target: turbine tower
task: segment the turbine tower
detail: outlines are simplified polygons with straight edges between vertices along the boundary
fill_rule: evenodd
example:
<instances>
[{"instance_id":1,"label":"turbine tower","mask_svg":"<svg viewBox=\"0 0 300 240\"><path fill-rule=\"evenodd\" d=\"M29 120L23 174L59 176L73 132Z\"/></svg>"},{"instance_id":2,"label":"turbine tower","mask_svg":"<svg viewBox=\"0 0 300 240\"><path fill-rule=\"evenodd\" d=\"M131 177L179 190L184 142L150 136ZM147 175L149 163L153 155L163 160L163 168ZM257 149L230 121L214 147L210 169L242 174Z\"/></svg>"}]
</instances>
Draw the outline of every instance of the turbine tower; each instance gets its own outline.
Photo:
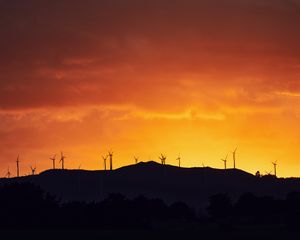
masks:
<instances>
[{"instance_id":1,"label":"turbine tower","mask_svg":"<svg viewBox=\"0 0 300 240\"><path fill-rule=\"evenodd\" d=\"M178 161L178 165L180 169L181 166L181 159L180 155L179 155L176 160Z\"/></svg>"},{"instance_id":2,"label":"turbine tower","mask_svg":"<svg viewBox=\"0 0 300 240\"><path fill-rule=\"evenodd\" d=\"M139 159L138 157L134 156L135 164L137 164Z\"/></svg>"},{"instance_id":3,"label":"turbine tower","mask_svg":"<svg viewBox=\"0 0 300 240\"><path fill-rule=\"evenodd\" d=\"M49 159L52 160L53 169L55 169L55 166L56 154L51 158Z\"/></svg>"},{"instance_id":4,"label":"turbine tower","mask_svg":"<svg viewBox=\"0 0 300 240\"><path fill-rule=\"evenodd\" d=\"M106 171L107 170L107 166L106 162L108 157L108 155L104 157L103 155L102 158L104 162L104 170Z\"/></svg>"},{"instance_id":5,"label":"turbine tower","mask_svg":"<svg viewBox=\"0 0 300 240\"><path fill-rule=\"evenodd\" d=\"M272 162L274 169L274 174L276 178L277 176L277 160L274 162Z\"/></svg>"},{"instance_id":6,"label":"turbine tower","mask_svg":"<svg viewBox=\"0 0 300 240\"><path fill-rule=\"evenodd\" d=\"M160 155L162 156L159 156L160 161L161 159L161 164L164 165L166 164L166 156L162 154Z\"/></svg>"},{"instance_id":7,"label":"turbine tower","mask_svg":"<svg viewBox=\"0 0 300 240\"><path fill-rule=\"evenodd\" d=\"M227 167L227 160L228 154L227 154L225 159L221 159L224 163L224 168L226 171Z\"/></svg>"},{"instance_id":8,"label":"turbine tower","mask_svg":"<svg viewBox=\"0 0 300 240\"><path fill-rule=\"evenodd\" d=\"M236 169L236 156L237 146L233 152L232 151L233 159L233 168Z\"/></svg>"},{"instance_id":9,"label":"turbine tower","mask_svg":"<svg viewBox=\"0 0 300 240\"><path fill-rule=\"evenodd\" d=\"M114 169L113 168L113 153L114 152L110 151L108 153L110 164L110 170Z\"/></svg>"},{"instance_id":10,"label":"turbine tower","mask_svg":"<svg viewBox=\"0 0 300 240\"><path fill-rule=\"evenodd\" d=\"M20 163L19 159L19 155L18 155L16 163L17 165L17 177L19 177L20 170L19 172L20 169L19 168L19 161Z\"/></svg>"},{"instance_id":11,"label":"turbine tower","mask_svg":"<svg viewBox=\"0 0 300 240\"><path fill-rule=\"evenodd\" d=\"M66 157L64 156L63 152L61 152L61 156L60 161L62 164L62 170L64 170L64 161Z\"/></svg>"}]
</instances>

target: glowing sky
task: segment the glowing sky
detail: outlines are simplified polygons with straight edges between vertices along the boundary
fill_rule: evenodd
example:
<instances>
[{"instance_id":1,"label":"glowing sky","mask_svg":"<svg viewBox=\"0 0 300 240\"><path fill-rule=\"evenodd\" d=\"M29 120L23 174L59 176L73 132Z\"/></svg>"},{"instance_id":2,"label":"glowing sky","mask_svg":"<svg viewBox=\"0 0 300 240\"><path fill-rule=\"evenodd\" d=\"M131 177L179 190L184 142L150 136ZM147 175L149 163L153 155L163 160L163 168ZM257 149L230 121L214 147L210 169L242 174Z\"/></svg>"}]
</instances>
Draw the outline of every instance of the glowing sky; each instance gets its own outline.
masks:
<instances>
[{"instance_id":1,"label":"glowing sky","mask_svg":"<svg viewBox=\"0 0 300 240\"><path fill-rule=\"evenodd\" d=\"M143 162L152 159L157 160L161 151L167 155L167 163L176 164L176 156L181 153L183 166L200 166L223 167L222 159L238 145L237 166L254 174L257 169L264 173L273 169L271 162L278 160L278 176L300 176L300 0L153 0L149 1L127 0L18 0L0 0L0 174L5 175L8 166L15 176L15 160L19 153L21 162L21 174L29 174L31 165L36 163L38 172L51 167L50 156L63 150L67 157L65 165L69 168L103 169L100 156L112 148L115 152L114 165L118 167L134 163L133 155L138 155ZM232 167L231 155L227 166Z\"/></svg>"}]
</instances>

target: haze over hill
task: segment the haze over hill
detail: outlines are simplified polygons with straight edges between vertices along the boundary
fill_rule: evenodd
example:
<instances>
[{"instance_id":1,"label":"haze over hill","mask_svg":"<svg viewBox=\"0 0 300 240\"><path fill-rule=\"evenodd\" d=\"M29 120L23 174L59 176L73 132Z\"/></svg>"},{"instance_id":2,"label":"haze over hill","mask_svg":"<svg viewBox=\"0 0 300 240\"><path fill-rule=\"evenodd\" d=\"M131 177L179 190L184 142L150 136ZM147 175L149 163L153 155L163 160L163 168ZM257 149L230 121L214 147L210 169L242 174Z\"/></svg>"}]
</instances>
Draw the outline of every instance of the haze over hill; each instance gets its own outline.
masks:
<instances>
[{"instance_id":1,"label":"haze over hill","mask_svg":"<svg viewBox=\"0 0 300 240\"><path fill-rule=\"evenodd\" d=\"M152 198L160 198L169 203L177 201L183 201L195 207L205 207L208 201L210 196L219 193L228 193L231 198L235 199L245 192L250 192L260 195L270 195L276 197L285 197L286 194L292 191L300 191L300 179L288 178L290 179L280 179L273 177L267 177L259 178L242 170L234 169L221 170L206 167L204 168L183 168L167 165L162 165L152 161L147 163L142 162L134 165L124 167L111 171L64 170L48 170L43 172L38 175L7 179L0 179L1 184L13 182L30 182L40 186L46 191L56 196L64 201L99 201L104 199L110 193L120 193L130 198L142 195Z\"/></svg>"}]
</instances>

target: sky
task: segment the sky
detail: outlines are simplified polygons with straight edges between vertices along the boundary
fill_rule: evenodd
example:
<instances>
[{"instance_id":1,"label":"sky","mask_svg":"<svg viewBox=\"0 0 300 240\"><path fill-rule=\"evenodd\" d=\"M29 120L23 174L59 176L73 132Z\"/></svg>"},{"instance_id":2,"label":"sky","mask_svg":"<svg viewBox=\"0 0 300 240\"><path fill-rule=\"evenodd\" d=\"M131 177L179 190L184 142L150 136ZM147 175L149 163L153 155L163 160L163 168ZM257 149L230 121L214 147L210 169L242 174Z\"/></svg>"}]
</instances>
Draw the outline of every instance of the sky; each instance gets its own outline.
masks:
<instances>
[{"instance_id":1,"label":"sky","mask_svg":"<svg viewBox=\"0 0 300 240\"><path fill-rule=\"evenodd\" d=\"M254 174L258 170L263 174L273 171L272 161L278 161L277 174L281 177L300 176L300 25L300 0L169 0L26 0L0 0L0 175L5 176L8 167L12 175L16 175L16 157L20 154L21 175L30 174L30 166L37 165L37 173L52 167L50 157L63 151L66 156L65 167L72 169L103 169L102 155L112 148L114 155L114 168L134 163L134 156L138 156L141 161L158 160L161 152L167 156L167 164L177 165L176 157L180 154L183 167L209 166L223 169L222 159L228 154L228 167L232 167L232 151L237 147L237 167Z\"/></svg>"}]
</instances>

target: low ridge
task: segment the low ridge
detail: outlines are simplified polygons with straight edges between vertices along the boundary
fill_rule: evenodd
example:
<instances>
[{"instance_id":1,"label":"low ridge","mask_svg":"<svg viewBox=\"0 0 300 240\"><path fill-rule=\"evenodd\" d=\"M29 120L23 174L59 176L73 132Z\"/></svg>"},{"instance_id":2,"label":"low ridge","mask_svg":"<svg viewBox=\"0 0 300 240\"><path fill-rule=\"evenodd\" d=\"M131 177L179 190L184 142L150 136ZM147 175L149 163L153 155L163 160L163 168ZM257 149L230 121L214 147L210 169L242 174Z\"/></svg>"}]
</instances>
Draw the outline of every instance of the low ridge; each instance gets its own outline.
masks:
<instances>
[{"instance_id":1,"label":"low ridge","mask_svg":"<svg viewBox=\"0 0 300 240\"><path fill-rule=\"evenodd\" d=\"M111 193L120 193L130 198L142 195L153 198L161 198L168 202L183 201L195 206L204 206L208 201L210 196L221 192L229 194L234 200L242 194L246 192L252 192L261 195L269 195L277 197L284 197L288 192L300 190L300 179L257 178L253 175L238 169L230 169L224 170L205 167L203 168L184 168L168 165L162 165L153 161L149 161L119 168L115 170L111 171L98 170L94 171L84 170L47 170L38 175L0 180L0 184L12 182L30 182L38 185L48 192L58 197L64 201L100 201L105 198Z\"/></svg>"}]
</instances>

